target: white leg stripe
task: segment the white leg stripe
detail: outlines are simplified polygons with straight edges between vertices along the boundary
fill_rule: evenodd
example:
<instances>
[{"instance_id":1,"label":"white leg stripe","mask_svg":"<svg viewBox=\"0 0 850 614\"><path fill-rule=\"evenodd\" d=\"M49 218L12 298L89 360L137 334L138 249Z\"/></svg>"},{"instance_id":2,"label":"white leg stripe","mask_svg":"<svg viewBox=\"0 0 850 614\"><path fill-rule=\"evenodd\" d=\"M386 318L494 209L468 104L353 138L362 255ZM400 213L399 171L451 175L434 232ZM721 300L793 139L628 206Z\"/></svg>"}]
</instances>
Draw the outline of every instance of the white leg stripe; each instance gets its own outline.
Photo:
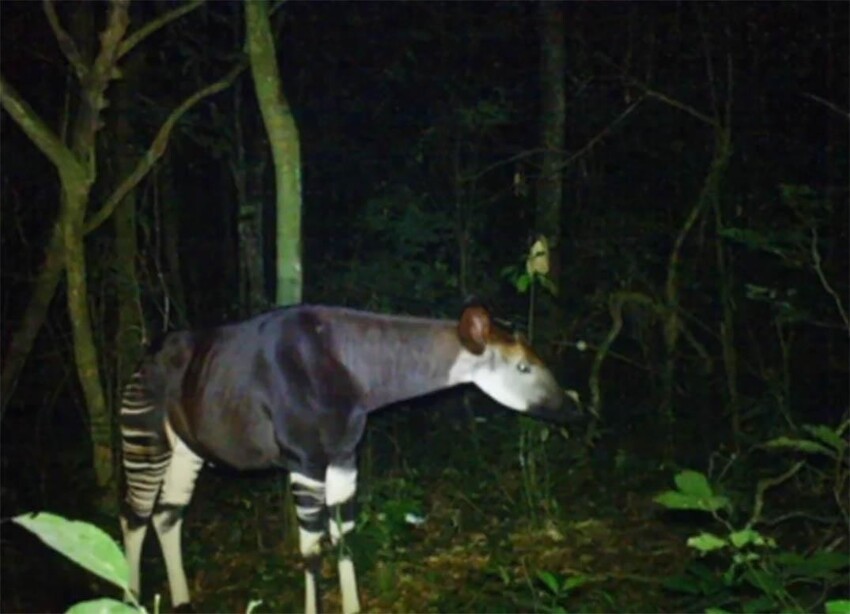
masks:
<instances>
[{"instance_id":1,"label":"white leg stripe","mask_svg":"<svg viewBox=\"0 0 850 614\"><path fill-rule=\"evenodd\" d=\"M126 520L122 515L121 522L123 537L125 554L129 570L129 589L138 597L140 592L140 559L142 552L142 548L147 529L147 523L130 529Z\"/></svg>"},{"instance_id":2,"label":"white leg stripe","mask_svg":"<svg viewBox=\"0 0 850 614\"><path fill-rule=\"evenodd\" d=\"M350 558L341 558L338 563L338 569L342 602L342 609L344 614L352 614L360 612L360 605L358 595L355 571L353 563Z\"/></svg>"},{"instance_id":3,"label":"white leg stripe","mask_svg":"<svg viewBox=\"0 0 850 614\"><path fill-rule=\"evenodd\" d=\"M345 521L340 525L333 517L329 521L329 532L333 546L336 545L342 535L347 534L354 530L355 526L355 521Z\"/></svg>"},{"instance_id":4,"label":"white leg stripe","mask_svg":"<svg viewBox=\"0 0 850 614\"><path fill-rule=\"evenodd\" d=\"M321 550L320 543L324 532L313 532L307 531L299 527L299 541L300 551L303 557L314 556L320 554Z\"/></svg>"},{"instance_id":5,"label":"white leg stripe","mask_svg":"<svg viewBox=\"0 0 850 614\"><path fill-rule=\"evenodd\" d=\"M165 561L173 607L190 602L189 590L182 559L181 536L182 519L178 518L173 524L169 524L171 512L166 511L154 514L153 523L159 539Z\"/></svg>"},{"instance_id":6,"label":"white leg stripe","mask_svg":"<svg viewBox=\"0 0 850 614\"><path fill-rule=\"evenodd\" d=\"M186 505L190 500L198 474L205 461L196 455L181 441L177 438L173 452L171 462L167 469L160 500L161 504L180 505Z\"/></svg>"},{"instance_id":7,"label":"white leg stripe","mask_svg":"<svg viewBox=\"0 0 850 614\"><path fill-rule=\"evenodd\" d=\"M345 502L352 498L356 491L357 470L355 466L339 466L329 465L326 471L326 483L327 487L326 502L327 506L337 505Z\"/></svg>"},{"instance_id":8,"label":"white leg stripe","mask_svg":"<svg viewBox=\"0 0 850 614\"><path fill-rule=\"evenodd\" d=\"M323 490L325 485L323 481L316 480L302 474L295 472L291 472L290 477L290 484L299 484L304 486L311 490L318 491Z\"/></svg>"},{"instance_id":9,"label":"white leg stripe","mask_svg":"<svg viewBox=\"0 0 850 614\"><path fill-rule=\"evenodd\" d=\"M310 571L305 570L305 614L317 614L318 610L318 605L316 602L316 579Z\"/></svg>"}]
</instances>

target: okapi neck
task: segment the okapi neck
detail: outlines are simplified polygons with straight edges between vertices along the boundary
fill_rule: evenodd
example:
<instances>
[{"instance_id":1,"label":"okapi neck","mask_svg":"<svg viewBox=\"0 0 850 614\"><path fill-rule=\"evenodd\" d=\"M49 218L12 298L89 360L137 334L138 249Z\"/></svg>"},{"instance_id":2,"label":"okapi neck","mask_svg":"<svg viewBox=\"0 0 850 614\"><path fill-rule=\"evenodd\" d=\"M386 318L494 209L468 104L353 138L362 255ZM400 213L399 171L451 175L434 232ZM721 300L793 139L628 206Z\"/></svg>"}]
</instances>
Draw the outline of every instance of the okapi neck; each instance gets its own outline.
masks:
<instances>
[{"instance_id":1,"label":"okapi neck","mask_svg":"<svg viewBox=\"0 0 850 614\"><path fill-rule=\"evenodd\" d=\"M338 316L326 324L332 328L339 359L361 387L363 409L371 411L396 402L424 395L463 382L449 375L460 355L469 353L462 348L456 332L457 323L452 321L397 317L364 317L358 313L346 318Z\"/></svg>"}]
</instances>

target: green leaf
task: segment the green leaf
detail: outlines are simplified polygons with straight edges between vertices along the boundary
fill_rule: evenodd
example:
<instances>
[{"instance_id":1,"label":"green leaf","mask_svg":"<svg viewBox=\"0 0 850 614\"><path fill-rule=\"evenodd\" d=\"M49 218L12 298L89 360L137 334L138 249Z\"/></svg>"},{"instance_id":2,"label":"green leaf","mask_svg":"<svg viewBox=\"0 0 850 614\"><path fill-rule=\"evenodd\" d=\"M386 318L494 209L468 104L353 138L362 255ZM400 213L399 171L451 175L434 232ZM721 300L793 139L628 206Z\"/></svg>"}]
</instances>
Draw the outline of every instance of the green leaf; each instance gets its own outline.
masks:
<instances>
[{"instance_id":1,"label":"green leaf","mask_svg":"<svg viewBox=\"0 0 850 614\"><path fill-rule=\"evenodd\" d=\"M705 614L732 614L732 612L722 609L723 608L710 607L705 610Z\"/></svg>"},{"instance_id":2,"label":"green leaf","mask_svg":"<svg viewBox=\"0 0 850 614\"><path fill-rule=\"evenodd\" d=\"M812 578L826 578L835 573L850 567L850 561L845 553L821 551L817 551L807 558L795 553L782 553L776 557L777 563L783 566L785 574L789 576Z\"/></svg>"},{"instance_id":3,"label":"green leaf","mask_svg":"<svg viewBox=\"0 0 850 614\"><path fill-rule=\"evenodd\" d=\"M141 610L117 600L106 598L101 598L82 602L75 604L67 610L66 614L138 614Z\"/></svg>"},{"instance_id":4,"label":"green leaf","mask_svg":"<svg viewBox=\"0 0 850 614\"><path fill-rule=\"evenodd\" d=\"M826 614L850 614L850 600L844 599L827 601L825 604L825 610Z\"/></svg>"},{"instance_id":5,"label":"green leaf","mask_svg":"<svg viewBox=\"0 0 850 614\"><path fill-rule=\"evenodd\" d=\"M128 589L129 573L126 560L121 550L108 534L94 525L84 522L68 520L55 514L41 512L34 514L26 514L15 517L13 521L35 534L45 543L86 569L123 589Z\"/></svg>"},{"instance_id":6,"label":"green leaf","mask_svg":"<svg viewBox=\"0 0 850 614\"><path fill-rule=\"evenodd\" d=\"M710 552L725 547L727 544L726 540L708 532L704 532L687 540L687 545L703 553Z\"/></svg>"},{"instance_id":7,"label":"green leaf","mask_svg":"<svg viewBox=\"0 0 850 614\"><path fill-rule=\"evenodd\" d=\"M525 293L528 289L530 285L532 280L531 276L526 273L522 273L515 281L515 287L519 293Z\"/></svg>"},{"instance_id":8,"label":"green leaf","mask_svg":"<svg viewBox=\"0 0 850 614\"><path fill-rule=\"evenodd\" d=\"M729 502L726 497L718 496L714 496L707 498L703 498L675 491L667 491L655 497L654 501L670 509L685 510L697 510L709 512L718 510L728 506Z\"/></svg>"},{"instance_id":9,"label":"green leaf","mask_svg":"<svg viewBox=\"0 0 850 614\"><path fill-rule=\"evenodd\" d=\"M542 582L553 595L557 595L560 593L561 585L560 581L555 574L547 571L538 571L537 574L538 579Z\"/></svg>"},{"instance_id":10,"label":"green leaf","mask_svg":"<svg viewBox=\"0 0 850 614\"><path fill-rule=\"evenodd\" d=\"M762 445L766 448L790 448L802 452L808 453L823 454L835 459L836 454L830 449L816 442L810 440L791 438L783 436L769 441Z\"/></svg>"},{"instance_id":11,"label":"green leaf","mask_svg":"<svg viewBox=\"0 0 850 614\"><path fill-rule=\"evenodd\" d=\"M673 591L680 592L692 595L697 595L702 593L701 588L699 583L691 576L687 574L681 574L676 576L665 579L662 585L665 589Z\"/></svg>"},{"instance_id":12,"label":"green leaf","mask_svg":"<svg viewBox=\"0 0 850 614\"><path fill-rule=\"evenodd\" d=\"M583 575L576 575L569 577L563 582L562 589L566 591L570 591L586 584L591 581L590 577Z\"/></svg>"},{"instance_id":13,"label":"green leaf","mask_svg":"<svg viewBox=\"0 0 850 614\"><path fill-rule=\"evenodd\" d=\"M713 496L713 492L705 475L699 472L690 470L685 470L676 475L674 479L679 490L684 493L698 497L708 498Z\"/></svg>"},{"instance_id":14,"label":"green leaf","mask_svg":"<svg viewBox=\"0 0 850 614\"><path fill-rule=\"evenodd\" d=\"M746 613L755 613L772 612L778 610L774 599L766 595L761 596L747 601L742 604L742 610Z\"/></svg>"},{"instance_id":15,"label":"green leaf","mask_svg":"<svg viewBox=\"0 0 850 614\"><path fill-rule=\"evenodd\" d=\"M847 448L848 444L846 440L842 437L833 429L825 425L804 425L803 428L813 436L831 447L837 452L840 452Z\"/></svg>"},{"instance_id":16,"label":"green leaf","mask_svg":"<svg viewBox=\"0 0 850 614\"><path fill-rule=\"evenodd\" d=\"M762 546L767 543L764 537L757 531L753 529L743 529L743 530L731 532L729 536L729 540L734 547L739 549L749 544L752 544L758 546Z\"/></svg>"}]
</instances>

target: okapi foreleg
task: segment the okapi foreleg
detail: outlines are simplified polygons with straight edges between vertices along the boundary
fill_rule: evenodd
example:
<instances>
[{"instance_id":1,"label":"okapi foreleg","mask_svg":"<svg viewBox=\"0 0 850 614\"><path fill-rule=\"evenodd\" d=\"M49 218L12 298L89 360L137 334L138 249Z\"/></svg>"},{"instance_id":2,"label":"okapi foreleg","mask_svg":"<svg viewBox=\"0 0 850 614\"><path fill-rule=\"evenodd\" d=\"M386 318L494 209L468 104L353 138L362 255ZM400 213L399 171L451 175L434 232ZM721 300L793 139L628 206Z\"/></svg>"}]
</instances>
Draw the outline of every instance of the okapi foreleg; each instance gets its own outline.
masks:
<instances>
[{"instance_id":1,"label":"okapi foreleg","mask_svg":"<svg viewBox=\"0 0 850 614\"><path fill-rule=\"evenodd\" d=\"M326 508L325 503L325 484L321 481L293 471L290 475L290 483L299 524L299 546L304 564L305 582L305 614L316 614L321 600L321 540L325 533Z\"/></svg>"},{"instance_id":2,"label":"okapi foreleg","mask_svg":"<svg viewBox=\"0 0 850 614\"><path fill-rule=\"evenodd\" d=\"M360 611L355 571L350 552L344 545L344 536L355 529L355 500L357 473L355 457L350 457L340 464L332 463L328 468L326 474L327 495L326 502L329 514L329 532L332 544L338 548L338 570L343 613L348 614Z\"/></svg>"}]
</instances>

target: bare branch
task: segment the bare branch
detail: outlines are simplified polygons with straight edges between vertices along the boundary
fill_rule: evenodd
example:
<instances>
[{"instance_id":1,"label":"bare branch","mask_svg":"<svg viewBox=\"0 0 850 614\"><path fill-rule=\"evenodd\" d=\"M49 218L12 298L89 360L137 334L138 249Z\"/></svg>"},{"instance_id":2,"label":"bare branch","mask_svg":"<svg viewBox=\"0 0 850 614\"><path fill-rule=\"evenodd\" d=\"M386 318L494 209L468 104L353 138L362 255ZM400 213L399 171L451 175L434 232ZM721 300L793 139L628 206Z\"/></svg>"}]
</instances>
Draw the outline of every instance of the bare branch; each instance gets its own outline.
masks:
<instances>
[{"instance_id":1,"label":"bare branch","mask_svg":"<svg viewBox=\"0 0 850 614\"><path fill-rule=\"evenodd\" d=\"M165 152L172 130L176 124L187 111L201 100L219 92L229 87L238 75L247 67L247 63L243 62L234 67L224 78L198 91L190 96L178 107L172 112L163 124L147 151L138 162L135 168L113 192L99 211L86 222L84 232L88 234L97 228L111 216L117 206L124 198L145 176Z\"/></svg>"},{"instance_id":2,"label":"bare branch","mask_svg":"<svg viewBox=\"0 0 850 614\"><path fill-rule=\"evenodd\" d=\"M556 170L562 170L574 162L578 158L582 156L610 133L616 125L617 125L631 113L645 98L641 97L636 100L617 117L580 149L559 165Z\"/></svg>"},{"instance_id":3,"label":"bare branch","mask_svg":"<svg viewBox=\"0 0 850 614\"><path fill-rule=\"evenodd\" d=\"M828 108L834 112L840 115L844 118L850 120L850 112L840 108L838 105L813 94L809 93L803 93L802 95L805 97L820 103Z\"/></svg>"},{"instance_id":4,"label":"bare branch","mask_svg":"<svg viewBox=\"0 0 850 614\"><path fill-rule=\"evenodd\" d=\"M813 266L822 286L835 302L837 310L843 322L848 333L850 333L850 319L842 303L842 299L827 280L822 268L822 260L817 246L818 242L818 236L816 228L811 228L811 254L813 262Z\"/></svg>"},{"instance_id":5,"label":"bare branch","mask_svg":"<svg viewBox=\"0 0 850 614\"><path fill-rule=\"evenodd\" d=\"M88 67L71 36L62 28L58 16L55 11L52 0L43 0L43 8L61 50L70 64L73 68L80 82L84 80L88 72Z\"/></svg>"},{"instance_id":6,"label":"bare branch","mask_svg":"<svg viewBox=\"0 0 850 614\"><path fill-rule=\"evenodd\" d=\"M718 124L716 120L692 107L663 93L650 88L647 84L633 77L627 76L624 69L603 54L597 52L596 56L623 75L623 81L628 85L633 86L643 91L645 96L656 99L669 105L679 109L712 126L718 128Z\"/></svg>"},{"instance_id":7,"label":"bare branch","mask_svg":"<svg viewBox=\"0 0 850 614\"><path fill-rule=\"evenodd\" d=\"M121 44L118 51L118 58L122 57L131 51L135 46L154 33L169 23L198 8L206 1L204 0L192 0L175 9L170 11L151 21L128 37Z\"/></svg>"},{"instance_id":8,"label":"bare branch","mask_svg":"<svg viewBox=\"0 0 850 614\"><path fill-rule=\"evenodd\" d=\"M84 171L76 157L50 128L26 102L10 84L0 75L0 103L40 151L61 171Z\"/></svg>"}]
</instances>

